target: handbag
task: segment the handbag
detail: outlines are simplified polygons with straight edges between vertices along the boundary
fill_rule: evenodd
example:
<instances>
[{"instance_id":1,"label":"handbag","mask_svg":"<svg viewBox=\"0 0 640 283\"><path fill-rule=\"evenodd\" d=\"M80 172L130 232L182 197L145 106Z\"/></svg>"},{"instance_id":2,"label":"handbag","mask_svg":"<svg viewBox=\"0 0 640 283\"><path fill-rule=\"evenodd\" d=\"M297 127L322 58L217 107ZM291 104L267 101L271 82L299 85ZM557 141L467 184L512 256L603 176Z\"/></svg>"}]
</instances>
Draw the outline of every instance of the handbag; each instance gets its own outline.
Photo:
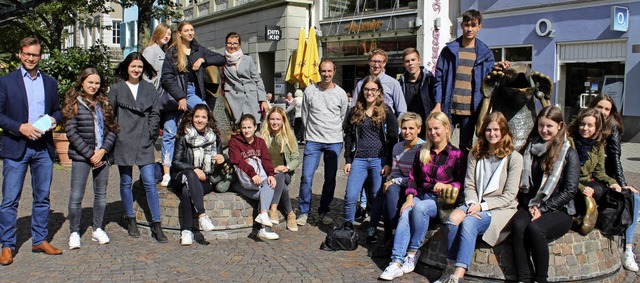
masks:
<instances>
[{"instance_id":1,"label":"handbag","mask_svg":"<svg viewBox=\"0 0 640 283\"><path fill-rule=\"evenodd\" d=\"M606 236L619 235L624 235L627 227L631 225L635 211L633 210L634 202L634 193L630 190L623 189L620 193L612 189L608 189L600 200L598 206L599 215L595 226L600 230L602 234Z\"/></svg>"},{"instance_id":2,"label":"handbag","mask_svg":"<svg viewBox=\"0 0 640 283\"><path fill-rule=\"evenodd\" d=\"M238 179L243 188L249 189L253 188L254 189L258 187L258 185L255 185L252 180L248 175L248 174L243 171L237 166L235 166ZM253 167L255 172L263 180L267 180L268 177L263 167L260 158L247 158L246 161Z\"/></svg>"},{"instance_id":3,"label":"handbag","mask_svg":"<svg viewBox=\"0 0 640 283\"><path fill-rule=\"evenodd\" d=\"M357 249L358 246L359 236L355 230L353 223L349 221L345 221L341 226L335 229L327 235L325 241L321 244L320 249L330 251L346 250L351 251Z\"/></svg>"}]
</instances>

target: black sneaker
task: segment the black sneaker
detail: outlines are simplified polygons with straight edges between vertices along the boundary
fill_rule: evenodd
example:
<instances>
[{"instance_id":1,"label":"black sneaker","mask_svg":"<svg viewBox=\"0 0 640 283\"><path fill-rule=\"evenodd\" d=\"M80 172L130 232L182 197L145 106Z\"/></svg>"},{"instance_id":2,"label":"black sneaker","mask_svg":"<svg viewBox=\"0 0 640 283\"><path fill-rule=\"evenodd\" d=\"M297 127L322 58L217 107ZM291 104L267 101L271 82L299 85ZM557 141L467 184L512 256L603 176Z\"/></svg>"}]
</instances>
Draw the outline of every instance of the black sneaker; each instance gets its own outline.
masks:
<instances>
[{"instance_id":1,"label":"black sneaker","mask_svg":"<svg viewBox=\"0 0 640 283\"><path fill-rule=\"evenodd\" d=\"M357 206L357 207L354 220L361 223L367 219L368 215L365 208L360 207L362 206Z\"/></svg>"},{"instance_id":2,"label":"black sneaker","mask_svg":"<svg viewBox=\"0 0 640 283\"><path fill-rule=\"evenodd\" d=\"M371 227L369 229L368 227L366 242L369 244L374 244L378 242L378 237L376 229L377 228Z\"/></svg>"}]
</instances>

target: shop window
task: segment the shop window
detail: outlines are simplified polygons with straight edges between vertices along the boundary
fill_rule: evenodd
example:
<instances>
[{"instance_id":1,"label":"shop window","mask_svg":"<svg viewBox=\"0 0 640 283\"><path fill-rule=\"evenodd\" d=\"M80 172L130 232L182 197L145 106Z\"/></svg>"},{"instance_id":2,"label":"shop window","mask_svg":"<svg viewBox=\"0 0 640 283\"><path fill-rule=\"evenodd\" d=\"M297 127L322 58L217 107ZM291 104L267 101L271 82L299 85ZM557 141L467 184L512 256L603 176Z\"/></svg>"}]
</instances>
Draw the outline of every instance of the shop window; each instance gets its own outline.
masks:
<instances>
[{"instance_id":1,"label":"shop window","mask_svg":"<svg viewBox=\"0 0 640 283\"><path fill-rule=\"evenodd\" d=\"M325 0L325 7L324 18L341 17L347 17L356 15L362 13L370 13L388 10L395 10L407 8L411 8L415 9L417 6L417 1L405 0L329 0Z\"/></svg>"},{"instance_id":2,"label":"shop window","mask_svg":"<svg viewBox=\"0 0 640 283\"><path fill-rule=\"evenodd\" d=\"M380 39L373 38L365 40L354 40L338 42L327 42L322 45L324 49L323 54L330 58L338 58L354 56L367 56L372 49L379 48L385 50L385 51L389 57L395 56L400 57L404 49L408 47L416 47L416 37L403 37L397 38L393 37L391 38L378 38Z\"/></svg>"},{"instance_id":3,"label":"shop window","mask_svg":"<svg viewBox=\"0 0 640 283\"><path fill-rule=\"evenodd\" d=\"M532 57L532 46L523 46L521 47L508 47L492 48L492 49L496 63L498 61L509 61L513 64L514 63L520 63L525 64L531 67Z\"/></svg>"}]
</instances>

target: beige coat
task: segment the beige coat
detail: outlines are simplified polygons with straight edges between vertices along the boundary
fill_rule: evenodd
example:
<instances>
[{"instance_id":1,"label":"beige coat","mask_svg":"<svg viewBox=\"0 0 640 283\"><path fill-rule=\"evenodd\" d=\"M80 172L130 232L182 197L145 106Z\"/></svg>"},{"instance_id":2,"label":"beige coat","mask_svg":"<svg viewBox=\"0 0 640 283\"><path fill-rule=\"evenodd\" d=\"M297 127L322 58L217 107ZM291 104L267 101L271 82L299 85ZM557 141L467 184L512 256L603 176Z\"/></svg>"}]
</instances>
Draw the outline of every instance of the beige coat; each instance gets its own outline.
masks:
<instances>
[{"instance_id":1,"label":"beige coat","mask_svg":"<svg viewBox=\"0 0 640 283\"><path fill-rule=\"evenodd\" d=\"M517 152L513 152L502 169L497 189L491 192L484 194L482 202L485 202L488 208L491 212L491 223L482 238L489 245L494 246L503 241L509 234L509 230L505 229L508 225L510 220L517 210L517 195L523 167L523 156ZM478 193L476 189L476 172L477 160L474 155L470 153L468 158L467 171L464 183L464 188L465 202L473 202L478 203Z\"/></svg>"}]
</instances>

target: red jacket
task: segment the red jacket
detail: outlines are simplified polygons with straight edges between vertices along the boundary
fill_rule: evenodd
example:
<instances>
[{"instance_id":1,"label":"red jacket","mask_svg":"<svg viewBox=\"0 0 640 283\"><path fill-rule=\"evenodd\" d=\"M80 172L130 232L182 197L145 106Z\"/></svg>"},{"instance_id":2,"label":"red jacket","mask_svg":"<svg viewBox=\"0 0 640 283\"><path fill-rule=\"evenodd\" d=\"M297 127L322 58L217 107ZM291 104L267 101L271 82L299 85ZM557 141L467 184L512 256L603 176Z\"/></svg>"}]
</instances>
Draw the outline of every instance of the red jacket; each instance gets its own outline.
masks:
<instances>
[{"instance_id":1,"label":"red jacket","mask_svg":"<svg viewBox=\"0 0 640 283\"><path fill-rule=\"evenodd\" d=\"M241 134L233 135L229 143L229 156L231 164L235 165L248 175L251 178L257 174L254 169L245 159L255 157L260 159L263 167L266 172L267 176L274 176L274 170L271 159L268 153L268 149L264 140L254 135L254 141L250 145Z\"/></svg>"}]
</instances>

